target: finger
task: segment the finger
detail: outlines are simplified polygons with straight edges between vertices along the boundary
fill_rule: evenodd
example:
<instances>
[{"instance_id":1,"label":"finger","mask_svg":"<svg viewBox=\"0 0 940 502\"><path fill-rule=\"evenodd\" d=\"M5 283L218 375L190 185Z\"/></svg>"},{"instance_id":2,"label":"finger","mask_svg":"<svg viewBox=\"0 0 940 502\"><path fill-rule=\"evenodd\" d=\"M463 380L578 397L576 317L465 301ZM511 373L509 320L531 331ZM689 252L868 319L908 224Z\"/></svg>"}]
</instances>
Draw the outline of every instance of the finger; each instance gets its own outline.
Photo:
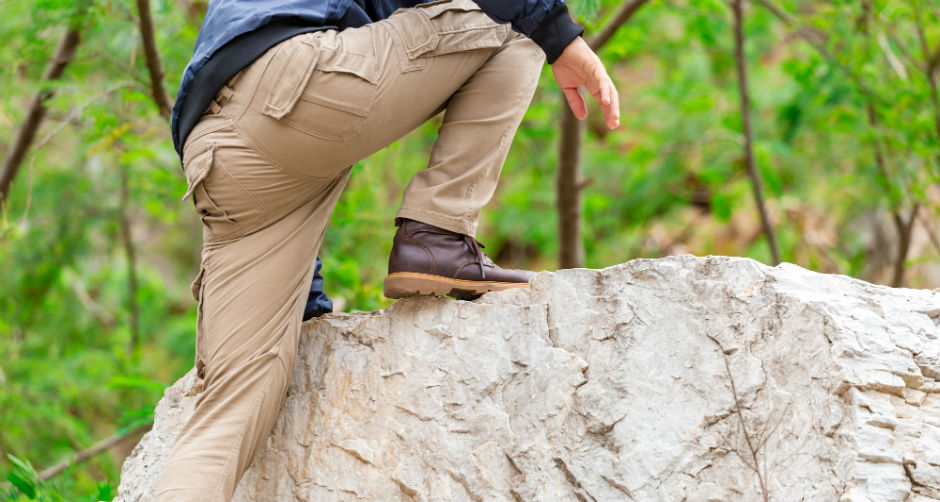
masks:
<instances>
[{"instance_id":1,"label":"finger","mask_svg":"<svg viewBox=\"0 0 940 502\"><path fill-rule=\"evenodd\" d=\"M611 112L608 120L608 128L613 129L620 125L620 109L619 94L614 84L611 80L609 83L611 92L611 103L610 108Z\"/></svg>"},{"instance_id":2,"label":"finger","mask_svg":"<svg viewBox=\"0 0 940 502\"><path fill-rule=\"evenodd\" d=\"M586 105L583 98L576 88L564 88L563 91L569 106L572 112L578 120L583 120L587 115Z\"/></svg>"},{"instance_id":3,"label":"finger","mask_svg":"<svg viewBox=\"0 0 940 502\"><path fill-rule=\"evenodd\" d=\"M610 88L607 84L610 80L608 76L601 70L600 75L595 75L595 79L600 90L600 100L598 104L603 108L608 107L611 102Z\"/></svg>"},{"instance_id":4,"label":"finger","mask_svg":"<svg viewBox=\"0 0 940 502\"><path fill-rule=\"evenodd\" d=\"M619 97L616 88L608 76L601 84L598 90L595 94L595 99L599 104L601 111L605 118L606 125L611 129L616 128L619 124ZM609 103L605 104L602 103L602 96L609 96Z\"/></svg>"}]
</instances>

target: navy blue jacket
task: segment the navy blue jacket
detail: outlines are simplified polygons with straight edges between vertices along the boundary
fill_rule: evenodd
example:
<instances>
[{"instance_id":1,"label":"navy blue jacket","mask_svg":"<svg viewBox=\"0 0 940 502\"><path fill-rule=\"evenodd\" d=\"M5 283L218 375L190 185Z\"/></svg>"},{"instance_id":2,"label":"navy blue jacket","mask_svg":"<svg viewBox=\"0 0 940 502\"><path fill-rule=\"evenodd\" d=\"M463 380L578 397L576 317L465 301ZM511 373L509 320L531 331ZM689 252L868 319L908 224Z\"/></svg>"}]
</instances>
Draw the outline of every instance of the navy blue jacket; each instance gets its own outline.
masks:
<instances>
[{"instance_id":1,"label":"navy blue jacket","mask_svg":"<svg viewBox=\"0 0 940 502\"><path fill-rule=\"evenodd\" d=\"M193 56L184 72L171 119L171 129L176 150L182 157L182 147L189 133L222 85L271 47L297 34L324 29L342 29L360 26L387 18L397 9L423 3L428 0L211 0L196 42ZM549 63L554 62L566 46L584 31L570 18L564 0L475 0L484 12L497 22L510 23L514 30L530 37L544 49Z\"/></svg>"}]
</instances>

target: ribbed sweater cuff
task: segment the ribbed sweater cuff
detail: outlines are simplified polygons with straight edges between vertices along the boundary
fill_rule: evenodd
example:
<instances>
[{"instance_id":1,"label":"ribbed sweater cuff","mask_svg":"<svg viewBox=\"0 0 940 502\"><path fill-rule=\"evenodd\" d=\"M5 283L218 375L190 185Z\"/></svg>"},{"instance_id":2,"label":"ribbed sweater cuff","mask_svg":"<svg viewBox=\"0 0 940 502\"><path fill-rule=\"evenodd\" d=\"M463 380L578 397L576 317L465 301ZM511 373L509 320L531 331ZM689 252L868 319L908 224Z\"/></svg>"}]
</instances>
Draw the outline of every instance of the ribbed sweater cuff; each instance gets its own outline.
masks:
<instances>
[{"instance_id":1,"label":"ribbed sweater cuff","mask_svg":"<svg viewBox=\"0 0 940 502\"><path fill-rule=\"evenodd\" d=\"M544 51L549 64L554 63L570 43L577 37L583 34L584 29L571 18L567 7L564 3L560 3L551 9L536 29L532 31L531 37Z\"/></svg>"}]
</instances>

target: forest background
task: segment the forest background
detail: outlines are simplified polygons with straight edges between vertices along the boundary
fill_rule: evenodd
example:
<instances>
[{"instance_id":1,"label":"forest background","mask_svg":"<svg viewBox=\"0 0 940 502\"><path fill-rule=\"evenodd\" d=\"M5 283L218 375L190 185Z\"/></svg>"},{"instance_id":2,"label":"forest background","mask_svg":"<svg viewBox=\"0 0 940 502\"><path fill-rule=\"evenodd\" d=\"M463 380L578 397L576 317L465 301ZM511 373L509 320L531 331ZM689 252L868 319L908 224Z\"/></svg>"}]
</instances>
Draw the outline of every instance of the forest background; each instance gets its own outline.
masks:
<instances>
[{"instance_id":1,"label":"forest background","mask_svg":"<svg viewBox=\"0 0 940 502\"><path fill-rule=\"evenodd\" d=\"M747 256L771 265L783 260L821 272L845 274L880 284L921 288L940 287L940 0L570 0L621 91L622 127L607 132L596 109L584 124L571 119L546 66L538 92L516 138L496 196L483 213L479 237L499 264L538 270L577 266L604 267L632 259L685 253ZM193 361L195 306L188 285L198 266L202 228L189 203L179 202L186 185L169 137L168 111L206 9L204 0L0 0L0 248L0 473L0 499L101 500L114 496L121 462L148 427L163 389L188 370ZM355 167L351 182L336 209L322 252L326 290L345 311L372 310L391 304L380 292L394 229L392 221L404 185L425 163L439 124L439 117Z\"/></svg>"}]
</instances>

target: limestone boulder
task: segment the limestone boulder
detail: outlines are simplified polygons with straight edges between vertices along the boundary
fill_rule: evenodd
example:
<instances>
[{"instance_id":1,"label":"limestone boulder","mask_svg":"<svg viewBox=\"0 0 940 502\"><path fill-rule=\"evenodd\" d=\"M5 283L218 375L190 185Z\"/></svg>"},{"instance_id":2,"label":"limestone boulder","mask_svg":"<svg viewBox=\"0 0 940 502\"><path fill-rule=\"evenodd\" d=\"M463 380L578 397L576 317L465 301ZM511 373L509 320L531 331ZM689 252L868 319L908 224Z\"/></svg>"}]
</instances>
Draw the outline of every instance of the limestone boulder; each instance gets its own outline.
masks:
<instances>
[{"instance_id":1,"label":"limestone boulder","mask_svg":"<svg viewBox=\"0 0 940 502\"><path fill-rule=\"evenodd\" d=\"M568 501L760 501L782 501L923 502L940 500L940 292L885 288L846 277L818 274L787 264L771 268L748 259L684 256L652 260L642 259L601 270L576 269L537 275L530 289L488 294L473 302L428 297L405 299L380 312L331 315L305 324L299 356L288 395L275 428L239 486L234 500L253 501ZM197 398L192 373L169 388L157 408L155 425L125 462L117 501L150 501L162 464Z\"/></svg>"}]
</instances>

